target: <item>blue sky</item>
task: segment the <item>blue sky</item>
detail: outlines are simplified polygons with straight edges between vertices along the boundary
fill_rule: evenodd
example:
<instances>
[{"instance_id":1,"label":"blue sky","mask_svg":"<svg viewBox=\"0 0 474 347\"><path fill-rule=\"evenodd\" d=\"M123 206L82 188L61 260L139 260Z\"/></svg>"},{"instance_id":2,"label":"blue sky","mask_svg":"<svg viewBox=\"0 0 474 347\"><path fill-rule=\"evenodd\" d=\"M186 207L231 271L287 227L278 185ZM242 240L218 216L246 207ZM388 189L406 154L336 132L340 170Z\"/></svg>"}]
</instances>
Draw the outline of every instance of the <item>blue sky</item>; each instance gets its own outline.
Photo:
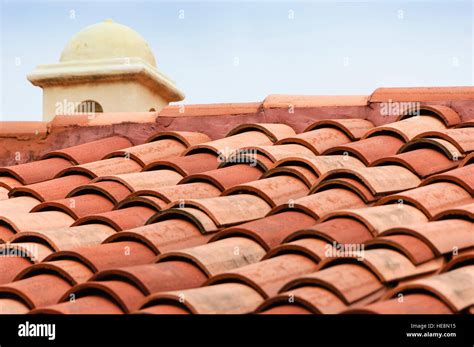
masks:
<instances>
[{"instance_id":1,"label":"blue sky","mask_svg":"<svg viewBox=\"0 0 474 347\"><path fill-rule=\"evenodd\" d=\"M41 120L42 89L32 86L25 77L36 65L57 62L64 46L73 35L84 27L109 18L135 29L148 41L155 54L159 70L169 76L186 95L185 103L241 102L262 100L267 94L369 94L376 88L382 86L430 86L473 85L473 1L189 1L57 1L53 0L23 1L0 0L0 57L1 61L0 96L0 120Z\"/></svg>"}]
</instances>

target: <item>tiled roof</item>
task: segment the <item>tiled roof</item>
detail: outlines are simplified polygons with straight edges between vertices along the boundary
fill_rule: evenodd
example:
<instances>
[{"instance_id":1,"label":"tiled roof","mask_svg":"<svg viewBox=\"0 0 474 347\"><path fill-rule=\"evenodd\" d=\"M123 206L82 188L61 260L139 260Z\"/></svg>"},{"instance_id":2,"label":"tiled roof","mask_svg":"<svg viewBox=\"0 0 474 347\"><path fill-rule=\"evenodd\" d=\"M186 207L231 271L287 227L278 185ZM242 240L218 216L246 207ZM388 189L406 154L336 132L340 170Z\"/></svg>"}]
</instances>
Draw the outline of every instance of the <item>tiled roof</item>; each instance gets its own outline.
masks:
<instances>
[{"instance_id":1,"label":"tiled roof","mask_svg":"<svg viewBox=\"0 0 474 347\"><path fill-rule=\"evenodd\" d=\"M370 97L327 97L323 98L271 96L262 104L191 106L188 116L204 119L211 116L242 120L229 130L218 125L215 133L199 131L200 123L193 118L195 128L151 131L138 137L138 128L125 126L98 139L88 134L84 143L66 148L52 148L36 160L0 168L0 313L172 313L176 314L199 313L472 313L474 309L474 124L465 107L460 112L448 104L472 99L472 89L462 87L462 98L448 90L436 90L434 104L422 104L420 114L375 119L372 102L382 102L392 95L413 95L405 90L380 89ZM308 111L330 106L348 110L350 117L317 115L310 123L311 113L291 121L292 114L282 113L291 103ZM177 110L172 107L164 110L163 118L173 118ZM431 89L416 91L420 97L434 95ZM257 115L270 109L264 119ZM83 130L73 126L69 133Z\"/></svg>"}]
</instances>

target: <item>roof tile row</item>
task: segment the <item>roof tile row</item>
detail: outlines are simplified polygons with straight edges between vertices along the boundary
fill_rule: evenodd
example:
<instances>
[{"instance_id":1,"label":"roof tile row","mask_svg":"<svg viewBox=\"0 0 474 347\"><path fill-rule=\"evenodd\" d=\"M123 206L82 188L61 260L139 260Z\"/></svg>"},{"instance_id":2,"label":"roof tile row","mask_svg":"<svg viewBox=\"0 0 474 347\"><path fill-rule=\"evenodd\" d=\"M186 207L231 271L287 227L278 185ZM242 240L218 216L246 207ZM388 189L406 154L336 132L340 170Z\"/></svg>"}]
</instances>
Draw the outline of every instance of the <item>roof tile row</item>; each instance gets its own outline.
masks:
<instances>
[{"instance_id":1,"label":"roof tile row","mask_svg":"<svg viewBox=\"0 0 474 347\"><path fill-rule=\"evenodd\" d=\"M376 127L365 119L333 119L316 122L300 134L284 124L245 124L237 127L224 138L212 141L205 135L188 132L165 132L151 136L144 144L132 146L122 136L46 154L44 160L1 169L0 184L10 197L0 201L0 250L5 256L0 258L0 267L7 269L0 276L0 311L7 313L258 313L429 313L466 312L474 306L473 265L474 166L472 162L472 125L466 121L459 128L460 118L447 106L426 106L419 115L401 116L396 122ZM54 166L51 160L68 162L66 167ZM102 147L94 153L86 145Z\"/></svg>"}]
</instances>

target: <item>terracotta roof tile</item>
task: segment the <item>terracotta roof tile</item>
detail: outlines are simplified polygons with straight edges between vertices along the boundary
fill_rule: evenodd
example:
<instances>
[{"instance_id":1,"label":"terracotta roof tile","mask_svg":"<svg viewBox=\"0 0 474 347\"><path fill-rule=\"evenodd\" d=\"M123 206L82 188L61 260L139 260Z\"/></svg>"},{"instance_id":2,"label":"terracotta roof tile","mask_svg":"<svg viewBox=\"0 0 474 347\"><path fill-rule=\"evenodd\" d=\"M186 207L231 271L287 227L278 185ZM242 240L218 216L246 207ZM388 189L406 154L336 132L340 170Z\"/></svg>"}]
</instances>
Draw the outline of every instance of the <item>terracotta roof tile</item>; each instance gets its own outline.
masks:
<instances>
[{"instance_id":1,"label":"terracotta roof tile","mask_svg":"<svg viewBox=\"0 0 474 347\"><path fill-rule=\"evenodd\" d=\"M308 132L313 131L319 129L337 129L341 131L351 139L353 140L357 140L363 137L368 131L374 127L373 123L365 119L359 119L348 118L346 119L330 119L320 120L312 124L303 131ZM335 145L333 142L331 147Z\"/></svg>"},{"instance_id":2,"label":"terracotta roof tile","mask_svg":"<svg viewBox=\"0 0 474 347\"><path fill-rule=\"evenodd\" d=\"M138 127L119 125L129 118L125 115L102 115L95 125L78 116L67 120L60 117L46 128L60 135L47 135L21 163L0 171L0 267L7 269L0 274L0 311L6 313L142 313L155 314L234 313L294 314L331 313L464 313L474 307L471 274L474 252L472 223L474 219L471 129L464 90L441 90L376 90L369 105L367 98L271 96L262 103L247 105L197 105L180 114L181 106L169 107L162 112L166 122L155 113L139 115ZM413 98L409 91L422 99L418 115L380 116L376 99L381 95ZM338 254L341 245L364 246L362 257L356 252ZM88 127L91 133L75 138L78 127ZM10 136L8 146L26 147ZM11 147L1 150L1 156L11 156ZM61 149L66 144L83 144ZM74 304L68 299L74 293Z\"/></svg>"},{"instance_id":3,"label":"terracotta roof tile","mask_svg":"<svg viewBox=\"0 0 474 347\"><path fill-rule=\"evenodd\" d=\"M130 158L137 162L143 167L156 161L172 157L178 155L186 149L185 145L173 139L163 139L158 141L143 144L127 148L109 153L105 158L121 157Z\"/></svg>"},{"instance_id":4,"label":"terracotta roof tile","mask_svg":"<svg viewBox=\"0 0 474 347\"><path fill-rule=\"evenodd\" d=\"M228 228L221 231L210 240L213 241L228 237L243 236L250 238L258 242L263 247L268 250L280 244L287 235L297 230L313 225L316 222L314 218L306 214L294 211L288 211L268 216L257 220L241 224L238 226Z\"/></svg>"},{"instance_id":5,"label":"terracotta roof tile","mask_svg":"<svg viewBox=\"0 0 474 347\"><path fill-rule=\"evenodd\" d=\"M386 166L362 168L358 167L354 167L349 169L333 169L319 178L318 182L323 182L334 177L347 177L352 178L361 182L375 195L387 194L392 192L401 191L416 187L421 183L420 179L408 169L399 166L391 165L386 165Z\"/></svg>"},{"instance_id":6,"label":"terracotta roof tile","mask_svg":"<svg viewBox=\"0 0 474 347\"><path fill-rule=\"evenodd\" d=\"M331 267L327 269L311 273L288 282L279 292L285 292L300 287L311 285L328 289L342 300L346 305L350 305L376 292L380 292L383 288L378 278L369 270L363 266L355 264L342 264Z\"/></svg>"},{"instance_id":7,"label":"terracotta roof tile","mask_svg":"<svg viewBox=\"0 0 474 347\"><path fill-rule=\"evenodd\" d=\"M242 147L252 145L271 145L272 143L271 139L266 134L259 131L248 131L220 139L196 145L189 147L184 153L186 156L199 153L212 153L226 158Z\"/></svg>"},{"instance_id":8,"label":"terracotta roof tile","mask_svg":"<svg viewBox=\"0 0 474 347\"><path fill-rule=\"evenodd\" d=\"M383 206L378 206L354 209L339 210L335 212L330 213L323 218L323 221L339 217L353 218L364 224L374 235L376 235L390 228L407 226L416 223L428 221L427 217L422 212L416 208L408 205L399 206L395 205L385 205Z\"/></svg>"},{"instance_id":9,"label":"terracotta roof tile","mask_svg":"<svg viewBox=\"0 0 474 347\"><path fill-rule=\"evenodd\" d=\"M447 106L437 105L424 105L420 106L418 112L414 112L418 115L426 115L433 116L443 121L447 127L451 127L456 125L461 122L461 119L457 112L451 108ZM400 115L397 119L399 121L413 116L413 112L406 112Z\"/></svg>"},{"instance_id":10,"label":"terracotta roof tile","mask_svg":"<svg viewBox=\"0 0 474 347\"><path fill-rule=\"evenodd\" d=\"M381 235L410 235L422 241L437 255L441 255L451 253L455 250L460 250L472 247L474 246L474 239L472 234L473 228L472 223L463 220L452 219L448 220L444 220L412 225L407 227L398 227L384 231Z\"/></svg>"},{"instance_id":11,"label":"terracotta roof tile","mask_svg":"<svg viewBox=\"0 0 474 347\"><path fill-rule=\"evenodd\" d=\"M457 161L463 158L464 156L463 152L450 142L440 138L430 137L423 138L419 137L411 140L405 144L399 149L398 154L407 152L418 149L433 149L442 153L448 158L453 161Z\"/></svg>"},{"instance_id":12,"label":"terracotta roof tile","mask_svg":"<svg viewBox=\"0 0 474 347\"><path fill-rule=\"evenodd\" d=\"M14 298L27 305L30 309L55 303L65 291L67 291L71 286L68 282L61 278L53 275L45 274L40 275L13 282L0 286L0 293L5 294L10 294Z\"/></svg>"},{"instance_id":13,"label":"terracotta roof tile","mask_svg":"<svg viewBox=\"0 0 474 347\"><path fill-rule=\"evenodd\" d=\"M430 295L424 294L408 294L403 297L403 301L398 298L379 302L368 305L362 308L354 308L346 311L342 313L374 314L449 314L453 312L448 306L438 299Z\"/></svg>"},{"instance_id":14,"label":"terracotta roof tile","mask_svg":"<svg viewBox=\"0 0 474 347\"><path fill-rule=\"evenodd\" d=\"M219 226L228 226L234 224L252 220L260 218L266 215L270 210L270 205L263 199L257 196L246 194L237 194L239 195L220 196L220 197L200 199L191 199L182 201L185 207L192 207L202 211ZM177 202L178 206L182 202Z\"/></svg>"},{"instance_id":15,"label":"terracotta roof tile","mask_svg":"<svg viewBox=\"0 0 474 347\"><path fill-rule=\"evenodd\" d=\"M443 263L443 259L436 259L417 265L413 264L406 256L399 252L394 250L383 248L370 249L365 251L361 262L374 272L382 283L402 280L439 271ZM320 263L320 267L325 267L329 264L334 263L334 258L327 258ZM355 254L350 256L356 258L360 255Z\"/></svg>"},{"instance_id":16,"label":"terracotta roof tile","mask_svg":"<svg viewBox=\"0 0 474 347\"><path fill-rule=\"evenodd\" d=\"M474 266L471 265L456 269L450 271L439 275L421 279L401 285L393 290L386 297L390 297L397 293L402 293L406 291L416 289L433 295L438 298L447 305L455 312L461 311L473 305L474 303Z\"/></svg>"},{"instance_id":17,"label":"terracotta roof tile","mask_svg":"<svg viewBox=\"0 0 474 347\"><path fill-rule=\"evenodd\" d=\"M37 263L42 261L48 256L54 252L54 251L50 246L40 243L32 241L33 242L25 242L13 243L7 242L9 243L0 244L0 253L10 255L20 256L26 259L32 263Z\"/></svg>"},{"instance_id":18,"label":"terracotta roof tile","mask_svg":"<svg viewBox=\"0 0 474 347\"><path fill-rule=\"evenodd\" d=\"M87 177L82 175L70 175L64 177L56 178L46 181L34 184L17 187L10 191L10 197L25 196L33 197L43 202L62 199L67 197L70 193L72 191L79 186L87 184L91 180Z\"/></svg>"},{"instance_id":19,"label":"terracotta roof tile","mask_svg":"<svg viewBox=\"0 0 474 347\"><path fill-rule=\"evenodd\" d=\"M435 256L434 252L430 248L427 244L418 238L408 235L399 234L393 235L380 237L367 241L366 244L369 248L383 246L387 248L390 247L395 249L410 259L410 260L414 265L418 265L434 258Z\"/></svg>"},{"instance_id":20,"label":"terracotta roof tile","mask_svg":"<svg viewBox=\"0 0 474 347\"><path fill-rule=\"evenodd\" d=\"M113 209L114 205L110 200L100 195L89 194L85 194L73 198L69 198L45 202L35 206L30 212L52 211L50 210L61 211L66 213L75 219L85 217L91 214L109 211Z\"/></svg>"},{"instance_id":21,"label":"terracotta roof tile","mask_svg":"<svg viewBox=\"0 0 474 347\"><path fill-rule=\"evenodd\" d=\"M373 166L397 164L407 168L421 178L424 178L434 174L449 170L454 168L459 164L452 160L439 151L427 148L425 149L419 149L395 155L380 159L372 163ZM424 159L428 157L430 158L429 163Z\"/></svg>"},{"instance_id":22,"label":"terracotta roof tile","mask_svg":"<svg viewBox=\"0 0 474 347\"><path fill-rule=\"evenodd\" d=\"M378 135L358 141L349 143L350 144L335 146L325 151L324 154L346 154L351 155L363 162L366 166L379 159L396 154L402 146L404 142L400 139L394 136L378 134Z\"/></svg>"},{"instance_id":23,"label":"terracotta roof tile","mask_svg":"<svg viewBox=\"0 0 474 347\"><path fill-rule=\"evenodd\" d=\"M359 181L355 178L347 177L331 177L333 178L323 180L318 182L314 185L310 191L310 193L316 193L332 189L343 189L354 193L360 197L365 203L371 203L377 200L375 196L363 182Z\"/></svg>"},{"instance_id":24,"label":"terracotta roof tile","mask_svg":"<svg viewBox=\"0 0 474 347\"><path fill-rule=\"evenodd\" d=\"M181 131L160 131L153 134L144 142L150 143L151 142L161 141L167 139L173 139L178 141L188 147L201 143L210 141L210 138L205 134L199 132Z\"/></svg>"},{"instance_id":25,"label":"terracotta roof tile","mask_svg":"<svg viewBox=\"0 0 474 347\"><path fill-rule=\"evenodd\" d=\"M9 213L7 217L0 217L0 221L9 227L13 231L17 233L23 231L40 230L44 230L59 227L63 227L71 225L74 221L74 219L68 215L64 213L56 211L44 211L46 212L28 213Z\"/></svg>"},{"instance_id":26,"label":"terracotta roof tile","mask_svg":"<svg viewBox=\"0 0 474 347\"><path fill-rule=\"evenodd\" d=\"M22 184L20 181L15 178L6 176L0 176L0 187L7 189L9 191L14 188L18 186L21 186Z\"/></svg>"},{"instance_id":27,"label":"terracotta roof tile","mask_svg":"<svg viewBox=\"0 0 474 347\"><path fill-rule=\"evenodd\" d=\"M69 259L77 261L87 266L94 272L101 271L110 268L136 264L141 264L151 262L155 255L148 247L140 243L128 241L124 241L120 242L104 244L89 247L81 247L68 251L62 251L53 253L44 260L49 261L65 259Z\"/></svg>"},{"instance_id":28,"label":"terracotta roof tile","mask_svg":"<svg viewBox=\"0 0 474 347\"><path fill-rule=\"evenodd\" d=\"M191 313L187 310L183 308L172 305L169 305L163 304L161 305L153 306L142 309L138 312L141 314L156 314L183 315L187 315Z\"/></svg>"},{"instance_id":29,"label":"terracotta roof tile","mask_svg":"<svg viewBox=\"0 0 474 347\"><path fill-rule=\"evenodd\" d=\"M160 213L155 214L147 223L150 224L164 221L172 219L180 220L183 219L190 222L198 228L199 232L205 235L215 232L220 228L215 221L205 212L195 207L177 207L173 208L168 208L164 210ZM184 204L184 200L175 203L178 206L182 203Z\"/></svg>"},{"instance_id":30,"label":"terracotta roof tile","mask_svg":"<svg viewBox=\"0 0 474 347\"><path fill-rule=\"evenodd\" d=\"M290 297L293 299L292 308L299 307L309 310L309 312L319 314L333 314L343 311L347 306L338 296L331 291L321 287L306 286L304 287L296 288L288 292L279 294L265 301L257 310L262 313L271 314L280 313L282 309L288 302ZM295 311L289 311L290 315Z\"/></svg>"},{"instance_id":31,"label":"terracotta roof tile","mask_svg":"<svg viewBox=\"0 0 474 347\"><path fill-rule=\"evenodd\" d=\"M2 271L0 275L0 284L4 284L13 281L16 276L23 270L27 268L32 265L30 261L23 257L12 257L14 256L6 257L7 256L1 258L2 264Z\"/></svg>"},{"instance_id":32,"label":"terracotta roof tile","mask_svg":"<svg viewBox=\"0 0 474 347\"><path fill-rule=\"evenodd\" d=\"M265 255L264 259L271 258L279 255L292 253L295 254L301 254L306 256L316 262L320 262L324 258L325 258L328 247L332 247L326 240L310 237L305 238L301 238L291 242L284 243L274 248Z\"/></svg>"},{"instance_id":33,"label":"terracotta roof tile","mask_svg":"<svg viewBox=\"0 0 474 347\"><path fill-rule=\"evenodd\" d=\"M466 153L474 151L474 142L473 137L474 131L474 127L467 127L465 128L460 128L450 129L440 130L442 129L435 130L425 131L418 134L414 139L427 138L438 138L443 139L449 142L453 145L462 153Z\"/></svg>"},{"instance_id":34,"label":"terracotta roof tile","mask_svg":"<svg viewBox=\"0 0 474 347\"><path fill-rule=\"evenodd\" d=\"M285 124L261 123L259 124L256 123L252 124L242 124L236 127L229 132L226 136L227 137L234 135L251 131L258 131L263 133L267 135L272 141L272 142L276 142L286 137L290 136L295 135L295 131L289 126Z\"/></svg>"},{"instance_id":35,"label":"terracotta roof tile","mask_svg":"<svg viewBox=\"0 0 474 347\"><path fill-rule=\"evenodd\" d=\"M292 279L305 274L310 273L316 270L316 263L304 256L296 254L286 254L273 258L267 259L257 263L222 273L211 278L206 284L227 283L243 283L248 285L259 293L264 297L268 297L274 295L280 290L283 285Z\"/></svg>"},{"instance_id":36,"label":"terracotta roof tile","mask_svg":"<svg viewBox=\"0 0 474 347\"><path fill-rule=\"evenodd\" d=\"M147 264L120 268L102 271L93 276L93 280L98 281L114 279L131 282L144 293L148 294L166 291L181 290L198 287L202 285L208 277L199 267L187 261L173 260L151 264Z\"/></svg>"},{"instance_id":37,"label":"terracotta roof tile","mask_svg":"<svg viewBox=\"0 0 474 347\"><path fill-rule=\"evenodd\" d=\"M105 224L117 231L126 230L144 225L155 212L154 210L143 206L131 206L123 209L88 215L79 219L72 224L72 226L77 226L89 224Z\"/></svg>"},{"instance_id":38,"label":"terracotta roof tile","mask_svg":"<svg viewBox=\"0 0 474 347\"><path fill-rule=\"evenodd\" d=\"M180 219L170 219L121 232L111 235L105 242L117 242L123 240L136 240L146 245L157 254L164 252L186 248L206 243L209 237L202 234L202 231L192 222Z\"/></svg>"},{"instance_id":39,"label":"terracotta roof tile","mask_svg":"<svg viewBox=\"0 0 474 347\"><path fill-rule=\"evenodd\" d=\"M0 298L0 312L3 314L24 314L28 313L29 309L28 306L17 300L13 299L6 298L2 298L1 300Z\"/></svg>"},{"instance_id":40,"label":"terracotta roof tile","mask_svg":"<svg viewBox=\"0 0 474 347\"><path fill-rule=\"evenodd\" d=\"M370 102L382 102L391 100L398 101L416 101L414 102L433 101L460 100L473 100L474 87L412 87L410 88L379 88L374 91L370 97Z\"/></svg>"},{"instance_id":41,"label":"terracotta roof tile","mask_svg":"<svg viewBox=\"0 0 474 347\"><path fill-rule=\"evenodd\" d=\"M37 199L27 196L19 196L21 197L16 197L5 200L0 201L0 207L3 215L5 216L8 211L17 212L28 212L40 203Z\"/></svg>"},{"instance_id":42,"label":"terracotta roof tile","mask_svg":"<svg viewBox=\"0 0 474 347\"><path fill-rule=\"evenodd\" d=\"M263 300L260 294L251 288L243 284L235 283L227 283L214 286L192 289L175 292L165 292L155 294L147 298L141 308L146 308L153 305L157 306L164 302L166 303L171 302L176 305L185 309L192 313L209 314L241 314L253 312ZM183 297L187 300L179 299Z\"/></svg>"},{"instance_id":43,"label":"terracotta roof tile","mask_svg":"<svg viewBox=\"0 0 474 347\"><path fill-rule=\"evenodd\" d=\"M472 201L471 195L464 189L458 185L446 182L438 182L435 183L409 190L382 198L378 202L377 204L397 203L398 204L409 204L414 206L425 213L430 220L437 214L452 206L462 205Z\"/></svg>"},{"instance_id":44,"label":"terracotta roof tile","mask_svg":"<svg viewBox=\"0 0 474 347\"><path fill-rule=\"evenodd\" d=\"M350 142L350 138L345 133L338 129L328 127L304 132L296 135L292 137L287 137L281 140L277 143L278 145L287 144L296 144L301 145L309 149L316 154L320 154L324 152L332 147L339 145L345 144Z\"/></svg>"},{"instance_id":45,"label":"terracotta roof tile","mask_svg":"<svg viewBox=\"0 0 474 347\"><path fill-rule=\"evenodd\" d=\"M291 157L280 160L275 163L275 168L281 167L294 166L301 166L310 169L316 177L318 177L333 170L344 168L361 168L365 167L363 163L358 159L351 157L347 155L326 155L322 156L318 156L313 158L297 157Z\"/></svg>"},{"instance_id":46,"label":"terracotta roof tile","mask_svg":"<svg viewBox=\"0 0 474 347\"><path fill-rule=\"evenodd\" d=\"M66 169L60 172L56 177L62 177L68 175L74 174L85 175L92 179L101 176L121 174L136 172L141 171L142 167L135 160L121 157L116 157L114 158L106 159L85 164L73 166Z\"/></svg>"},{"instance_id":47,"label":"terracotta roof tile","mask_svg":"<svg viewBox=\"0 0 474 347\"><path fill-rule=\"evenodd\" d=\"M67 292L57 301L66 303L66 305L75 305L75 302L71 302L70 297L73 296L80 299L86 295L90 295L91 292L108 299L119 307L125 313L129 313L136 310L139 303L144 299L145 295L136 287L129 283L121 281L108 280L99 282L91 281L80 284L72 288Z\"/></svg>"},{"instance_id":48,"label":"terracotta roof tile","mask_svg":"<svg viewBox=\"0 0 474 347\"><path fill-rule=\"evenodd\" d=\"M140 172L106 176L106 175L97 178L92 181L93 183L107 181L111 181L118 182L127 187L132 193L138 190L149 189L177 184L182 179L182 175L172 170L158 170L156 171Z\"/></svg>"},{"instance_id":49,"label":"terracotta roof tile","mask_svg":"<svg viewBox=\"0 0 474 347\"><path fill-rule=\"evenodd\" d=\"M222 168L189 175L180 180L179 184L199 182L209 183L221 191L225 190L239 184L256 180L262 175L262 170L257 167L243 164L239 164Z\"/></svg>"},{"instance_id":50,"label":"terracotta roof tile","mask_svg":"<svg viewBox=\"0 0 474 347\"><path fill-rule=\"evenodd\" d=\"M309 188L310 188L316 183L317 179L317 175L310 169L304 166L295 165L291 165L285 166L280 165L277 167L275 167L267 171L262 176L262 178L272 177L281 175L285 175L289 176L294 177L300 180Z\"/></svg>"},{"instance_id":51,"label":"terracotta roof tile","mask_svg":"<svg viewBox=\"0 0 474 347\"><path fill-rule=\"evenodd\" d=\"M141 197L144 203L146 198L148 200L152 199L149 203L153 204L158 209L163 209L170 203L174 201L186 198L190 198L194 199L214 197L218 196L222 193L216 186L205 182L198 182L175 185L171 185L152 189L146 189L137 191L134 193L129 195L117 205L117 209L125 206L134 205L134 201L137 202Z\"/></svg>"},{"instance_id":52,"label":"terracotta roof tile","mask_svg":"<svg viewBox=\"0 0 474 347\"><path fill-rule=\"evenodd\" d=\"M474 221L474 203L469 203L464 205L463 205L444 210L432 218L435 220L453 218L464 218L471 221Z\"/></svg>"},{"instance_id":53,"label":"terracotta roof tile","mask_svg":"<svg viewBox=\"0 0 474 347\"><path fill-rule=\"evenodd\" d=\"M127 138L119 136L113 136L115 137L110 137L99 140L89 142L79 145L62 149L51 151L42 156L43 159L50 158L63 158L77 165L96 161L101 159L110 152L128 147L133 144Z\"/></svg>"},{"instance_id":54,"label":"terracotta roof tile","mask_svg":"<svg viewBox=\"0 0 474 347\"><path fill-rule=\"evenodd\" d=\"M272 209L271 213L277 213L286 210L293 210L300 211L309 215L316 219L319 219L328 213L339 209L366 206L359 196L351 191L346 189L334 188L335 189L325 190L306 196L282 204Z\"/></svg>"},{"instance_id":55,"label":"terracotta roof tile","mask_svg":"<svg viewBox=\"0 0 474 347\"><path fill-rule=\"evenodd\" d=\"M18 281L43 274L54 274L64 279L72 285L85 282L92 277L92 271L84 265L72 260L55 260L57 261L39 263L29 267L16 275L15 280Z\"/></svg>"},{"instance_id":56,"label":"terracotta roof tile","mask_svg":"<svg viewBox=\"0 0 474 347\"><path fill-rule=\"evenodd\" d=\"M302 237L316 237L331 242L336 242L342 244L351 244L362 243L373 238L370 229L365 224L349 217L339 217L322 222L306 228L302 228L294 233L287 236L282 242L289 242ZM350 233L346 232L351 229Z\"/></svg>"},{"instance_id":57,"label":"terracotta roof tile","mask_svg":"<svg viewBox=\"0 0 474 347\"><path fill-rule=\"evenodd\" d=\"M457 169L451 170L442 174L434 175L426 179L422 183L422 185L430 185L434 182L444 181L451 182L455 183L467 190L472 196L474 193L474 165L470 164Z\"/></svg>"},{"instance_id":58,"label":"terracotta roof tile","mask_svg":"<svg viewBox=\"0 0 474 347\"><path fill-rule=\"evenodd\" d=\"M21 183L26 185L45 181L54 178L58 173L72 165L70 161L60 158L50 158L46 159L2 168L0 168L0 175L8 175L16 179Z\"/></svg>"},{"instance_id":59,"label":"terracotta roof tile","mask_svg":"<svg viewBox=\"0 0 474 347\"><path fill-rule=\"evenodd\" d=\"M289 176L282 176L284 175L262 179L244 184L236 185L226 190L222 195L249 194L253 194L260 197L272 207L285 203L304 196L309 192L309 188L307 186L302 180Z\"/></svg>"},{"instance_id":60,"label":"terracotta roof tile","mask_svg":"<svg viewBox=\"0 0 474 347\"><path fill-rule=\"evenodd\" d=\"M28 242L28 240L34 240L48 246L51 250L58 251L72 249L79 247L98 245L111 235L115 233L115 231L112 227L102 224L87 224L79 226L51 229L47 229L39 231L27 231L21 232L13 236L10 241L11 241L13 245L17 243Z\"/></svg>"},{"instance_id":61,"label":"terracotta roof tile","mask_svg":"<svg viewBox=\"0 0 474 347\"><path fill-rule=\"evenodd\" d=\"M78 299L73 303L67 302L48 306L43 308L37 309L30 311L31 313L35 314L86 314L122 314L123 312L121 308L108 299L98 295L89 295L91 296L82 297Z\"/></svg>"},{"instance_id":62,"label":"terracotta roof tile","mask_svg":"<svg viewBox=\"0 0 474 347\"><path fill-rule=\"evenodd\" d=\"M170 169L174 170L184 176L188 175L212 170L217 169L218 165L218 159L215 155L207 153L197 153L199 154L190 155L182 157L175 157L164 160L160 160L153 162L146 166L145 166L143 170L146 171L164 169Z\"/></svg>"},{"instance_id":63,"label":"terracotta roof tile","mask_svg":"<svg viewBox=\"0 0 474 347\"><path fill-rule=\"evenodd\" d=\"M279 160L292 157L315 158L316 154L312 152L312 150L306 147L299 144L279 144L281 145L265 146L253 146L245 147L241 150L236 152L236 154L230 156L228 159L229 162L241 160L241 158L247 156L250 162L251 159L255 159L255 153L260 154L268 159L274 163Z\"/></svg>"},{"instance_id":64,"label":"terracotta roof tile","mask_svg":"<svg viewBox=\"0 0 474 347\"><path fill-rule=\"evenodd\" d=\"M128 186L120 182L111 180L110 180L93 183L85 184L78 186L69 192L66 197L69 198L74 198L83 195L90 195L90 194L103 196L108 199L115 204L122 200L130 195L131 191Z\"/></svg>"},{"instance_id":65,"label":"terracotta roof tile","mask_svg":"<svg viewBox=\"0 0 474 347\"><path fill-rule=\"evenodd\" d=\"M237 268L250 264L258 262L264 256L265 252L263 248L256 242L247 238L237 237L231 237L203 245L177 251L166 252L158 257L159 262L176 259L186 260L194 264L205 273L209 277Z\"/></svg>"},{"instance_id":66,"label":"terracotta roof tile","mask_svg":"<svg viewBox=\"0 0 474 347\"><path fill-rule=\"evenodd\" d=\"M365 134L364 138L372 137L383 133L402 138L406 142L423 133L428 129L443 131L446 127L442 120L441 121L438 117L421 115L419 116L413 116L399 121L374 128Z\"/></svg>"}]
</instances>

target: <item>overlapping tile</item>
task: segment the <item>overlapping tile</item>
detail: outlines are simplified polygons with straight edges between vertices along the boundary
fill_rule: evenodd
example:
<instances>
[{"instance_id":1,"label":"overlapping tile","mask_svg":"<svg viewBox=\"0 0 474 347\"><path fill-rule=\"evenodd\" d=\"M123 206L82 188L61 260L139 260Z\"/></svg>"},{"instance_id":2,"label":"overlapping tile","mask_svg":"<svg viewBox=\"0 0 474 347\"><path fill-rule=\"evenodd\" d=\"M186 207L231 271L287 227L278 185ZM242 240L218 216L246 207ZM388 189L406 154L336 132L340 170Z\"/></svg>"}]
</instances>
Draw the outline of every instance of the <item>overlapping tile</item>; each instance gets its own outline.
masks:
<instances>
[{"instance_id":1,"label":"overlapping tile","mask_svg":"<svg viewBox=\"0 0 474 347\"><path fill-rule=\"evenodd\" d=\"M223 138L212 140L207 135L186 131L157 132L140 145L120 136L102 139L100 150L90 151L98 143L93 142L67 149L50 151L38 161L2 170L0 185L5 196L0 201L0 253L0 267L7 269L0 274L0 311L4 313L146 313L150 314L227 313L301 314L306 313L449 313L467 312L472 306L473 208L471 125L449 106L422 105L419 115L402 114L396 121L386 124L353 117L313 121L300 135L286 124L259 123L238 125ZM363 253L337 254L340 245L359 246ZM11 256L14 250L21 250L23 254ZM405 298L400 305L399 294Z\"/></svg>"}]
</instances>

